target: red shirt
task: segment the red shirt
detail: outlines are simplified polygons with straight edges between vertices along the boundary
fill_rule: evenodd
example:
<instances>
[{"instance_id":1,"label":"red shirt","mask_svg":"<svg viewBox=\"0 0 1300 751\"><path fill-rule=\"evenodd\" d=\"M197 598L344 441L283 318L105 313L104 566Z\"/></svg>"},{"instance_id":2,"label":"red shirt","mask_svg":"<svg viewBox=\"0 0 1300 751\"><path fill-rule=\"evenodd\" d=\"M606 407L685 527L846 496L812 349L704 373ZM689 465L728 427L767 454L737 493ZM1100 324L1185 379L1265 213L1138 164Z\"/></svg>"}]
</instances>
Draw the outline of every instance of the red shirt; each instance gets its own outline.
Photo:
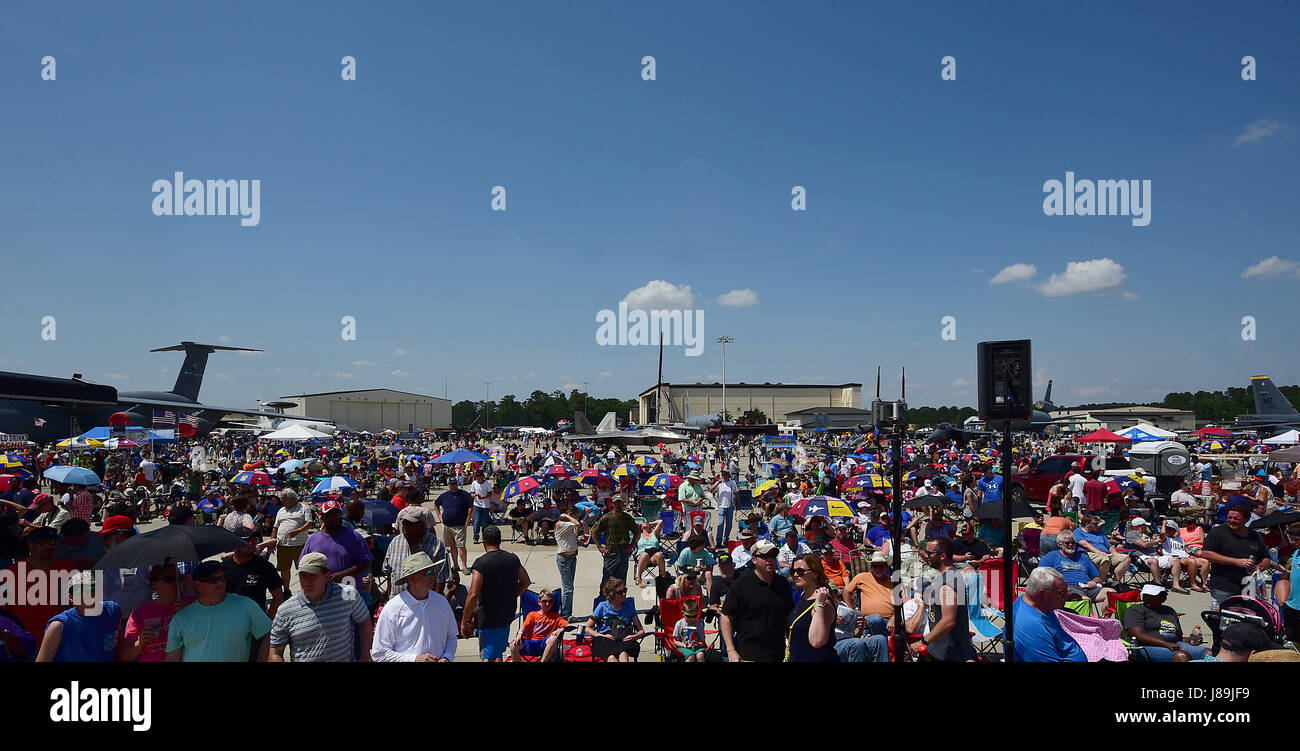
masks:
<instances>
[{"instance_id":1,"label":"red shirt","mask_svg":"<svg viewBox=\"0 0 1300 751\"><path fill-rule=\"evenodd\" d=\"M1090 512L1101 511L1105 506L1105 501L1107 493L1105 484L1096 479L1090 479L1084 485L1083 490L1086 502L1085 509Z\"/></svg>"},{"instance_id":2,"label":"red shirt","mask_svg":"<svg viewBox=\"0 0 1300 751\"><path fill-rule=\"evenodd\" d=\"M394 495L390 501L391 504L400 510L400 509L404 508L409 505L401 495Z\"/></svg>"},{"instance_id":3,"label":"red shirt","mask_svg":"<svg viewBox=\"0 0 1300 751\"><path fill-rule=\"evenodd\" d=\"M49 572L65 572L70 575L79 571L74 563L65 559L55 557L49 569L41 569L29 565L26 558L9 566L7 570L12 572L14 586L23 588L22 604L17 604L17 592L13 593L15 604L6 605L6 609L14 615L28 632L34 636L38 647L43 639L47 625L50 619L67 609L68 605L57 602L53 604L26 604L29 599L36 599L36 589L41 589L39 601L47 601L49 597ZM56 596L65 595L62 591L63 587L57 587L60 591Z\"/></svg>"}]
</instances>

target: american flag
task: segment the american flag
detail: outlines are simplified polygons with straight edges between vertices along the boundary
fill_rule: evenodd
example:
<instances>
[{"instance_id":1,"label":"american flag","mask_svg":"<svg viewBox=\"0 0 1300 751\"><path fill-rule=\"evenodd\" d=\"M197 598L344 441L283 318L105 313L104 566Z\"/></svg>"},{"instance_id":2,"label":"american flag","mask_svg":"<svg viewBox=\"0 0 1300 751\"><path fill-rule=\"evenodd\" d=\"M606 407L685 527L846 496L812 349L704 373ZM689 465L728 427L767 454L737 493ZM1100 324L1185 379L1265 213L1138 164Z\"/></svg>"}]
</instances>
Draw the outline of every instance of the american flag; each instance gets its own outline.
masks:
<instances>
[{"instance_id":1,"label":"american flag","mask_svg":"<svg viewBox=\"0 0 1300 751\"><path fill-rule=\"evenodd\" d=\"M152 423L156 425L160 424L171 425L176 425L176 413L169 410L153 410Z\"/></svg>"},{"instance_id":2,"label":"american flag","mask_svg":"<svg viewBox=\"0 0 1300 751\"><path fill-rule=\"evenodd\" d=\"M200 419L197 414L193 413L187 414L181 412L180 422L190 425L196 428L199 426L199 421Z\"/></svg>"}]
</instances>

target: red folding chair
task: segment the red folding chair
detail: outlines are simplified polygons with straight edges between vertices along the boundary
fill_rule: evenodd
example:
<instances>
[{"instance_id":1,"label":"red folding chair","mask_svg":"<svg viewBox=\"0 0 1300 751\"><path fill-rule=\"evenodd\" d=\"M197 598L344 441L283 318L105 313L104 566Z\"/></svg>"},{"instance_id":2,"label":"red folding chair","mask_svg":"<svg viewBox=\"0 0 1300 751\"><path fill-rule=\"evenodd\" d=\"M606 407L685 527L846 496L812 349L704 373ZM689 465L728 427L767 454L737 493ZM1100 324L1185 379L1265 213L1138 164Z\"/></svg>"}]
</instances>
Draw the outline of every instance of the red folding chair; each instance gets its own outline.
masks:
<instances>
[{"instance_id":1,"label":"red folding chair","mask_svg":"<svg viewBox=\"0 0 1300 751\"><path fill-rule=\"evenodd\" d=\"M1006 604L1003 597L1003 561L999 559L978 561L977 569L980 573L983 586L983 593L984 601L990 608L1004 613ZM1017 562L1012 561L1012 582L1018 581L1019 568ZM1014 591L1024 591L1021 587Z\"/></svg>"},{"instance_id":2,"label":"red folding chair","mask_svg":"<svg viewBox=\"0 0 1300 751\"><path fill-rule=\"evenodd\" d=\"M686 659L680 650L680 645L673 636L672 632L676 624L682 617L682 604L688 600L696 600L701 616L703 612L702 598L697 596L665 599L659 599L656 619L658 627L654 634L656 641L655 650L661 661L680 661ZM719 630L704 630L707 644L709 635L719 635Z\"/></svg>"}]
</instances>

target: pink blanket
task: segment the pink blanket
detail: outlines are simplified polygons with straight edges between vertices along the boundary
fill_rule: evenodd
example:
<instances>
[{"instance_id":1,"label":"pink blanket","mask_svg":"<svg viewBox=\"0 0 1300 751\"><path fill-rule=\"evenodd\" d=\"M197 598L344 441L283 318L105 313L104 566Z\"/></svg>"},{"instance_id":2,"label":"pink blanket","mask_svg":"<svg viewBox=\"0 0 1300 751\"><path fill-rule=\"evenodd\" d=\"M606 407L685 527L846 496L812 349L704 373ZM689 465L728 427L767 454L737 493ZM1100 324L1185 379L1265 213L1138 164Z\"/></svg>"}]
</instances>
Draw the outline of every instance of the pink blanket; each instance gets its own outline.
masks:
<instances>
[{"instance_id":1,"label":"pink blanket","mask_svg":"<svg viewBox=\"0 0 1300 751\"><path fill-rule=\"evenodd\" d=\"M1125 662L1128 658L1127 649L1120 639L1122 628L1120 622L1114 619L1084 617L1065 609L1057 609L1055 613L1062 627L1080 646L1087 656L1089 663L1103 660Z\"/></svg>"}]
</instances>

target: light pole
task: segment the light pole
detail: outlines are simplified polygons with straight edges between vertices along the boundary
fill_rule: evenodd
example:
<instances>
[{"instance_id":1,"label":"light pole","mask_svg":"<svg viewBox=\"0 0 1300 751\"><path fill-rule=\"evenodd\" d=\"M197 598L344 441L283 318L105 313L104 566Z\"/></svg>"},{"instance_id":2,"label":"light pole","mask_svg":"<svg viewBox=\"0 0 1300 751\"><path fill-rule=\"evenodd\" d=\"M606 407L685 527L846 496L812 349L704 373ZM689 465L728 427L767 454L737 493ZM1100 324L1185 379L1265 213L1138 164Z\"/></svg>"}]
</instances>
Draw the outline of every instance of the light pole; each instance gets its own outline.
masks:
<instances>
[{"instance_id":1,"label":"light pole","mask_svg":"<svg viewBox=\"0 0 1300 751\"><path fill-rule=\"evenodd\" d=\"M722 345L722 410L721 412L722 420L725 424L727 414L726 407L726 345L735 341L733 337L727 336L721 336L716 339L716 342Z\"/></svg>"},{"instance_id":2,"label":"light pole","mask_svg":"<svg viewBox=\"0 0 1300 751\"><path fill-rule=\"evenodd\" d=\"M587 405L587 387L590 381L582 381L583 388L584 400L584 414L586 413L588 408Z\"/></svg>"},{"instance_id":3,"label":"light pole","mask_svg":"<svg viewBox=\"0 0 1300 751\"><path fill-rule=\"evenodd\" d=\"M487 426L485 426L489 429L491 428L490 421L490 406L489 388L492 382L485 382L485 407Z\"/></svg>"}]
</instances>

